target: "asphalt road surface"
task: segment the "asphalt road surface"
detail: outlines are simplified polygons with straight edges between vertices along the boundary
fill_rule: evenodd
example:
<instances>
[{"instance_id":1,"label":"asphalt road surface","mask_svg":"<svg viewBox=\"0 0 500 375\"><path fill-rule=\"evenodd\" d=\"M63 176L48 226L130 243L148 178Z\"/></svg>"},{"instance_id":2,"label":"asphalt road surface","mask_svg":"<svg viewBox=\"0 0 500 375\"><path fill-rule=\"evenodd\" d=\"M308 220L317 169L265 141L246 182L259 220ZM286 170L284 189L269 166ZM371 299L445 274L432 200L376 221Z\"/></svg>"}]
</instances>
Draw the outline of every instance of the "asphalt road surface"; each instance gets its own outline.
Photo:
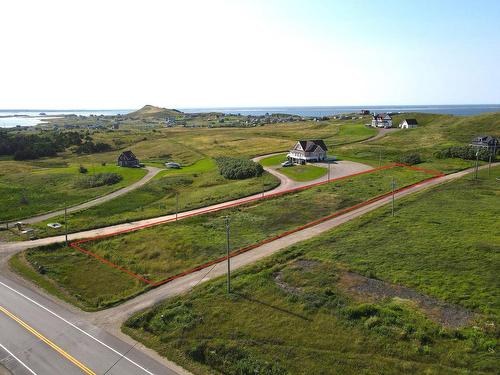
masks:
<instances>
[{"instance_id":1,"label":"asphalt road surface","mask_svg":"<svg viewBox=\"0 0 500 375\"><path fill-rule=\"evenodd\" d=\"M101 329L86 322L80 317L44 297L5 278L0 275L0 364L14 374L38 374L43 375L70 374L114 374L118 375L139 374L156 374L175 375L180 373L166 367L142 352L138 347L120 340Z\"/></svg>"}]
</instances>

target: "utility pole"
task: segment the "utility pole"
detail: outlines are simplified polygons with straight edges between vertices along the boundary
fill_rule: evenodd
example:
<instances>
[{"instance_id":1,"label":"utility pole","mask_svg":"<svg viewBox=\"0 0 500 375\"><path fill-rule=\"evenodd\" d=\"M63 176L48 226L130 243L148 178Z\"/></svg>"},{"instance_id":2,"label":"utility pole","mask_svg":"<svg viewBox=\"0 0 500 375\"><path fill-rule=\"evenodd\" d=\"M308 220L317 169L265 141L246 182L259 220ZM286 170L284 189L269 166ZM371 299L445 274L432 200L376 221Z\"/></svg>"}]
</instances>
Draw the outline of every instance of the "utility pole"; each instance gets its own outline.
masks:
<instances>
[{"instance_id":1,"label":"utility pole","mask_svg":"<svg viewBox=\"0 0 500 375\"><path fill-rule=\"evenodd\" d=\"M65 230L65 237L66 247L68 244L68 232L67 215L67 206L65 206L64 211Z\"/></svg>"},{"instance_id":2,"label":"utility pole","mask_svg":"<svg viewBox=\"0 0 500 375\"><path fill-rule=\"evenodd\" d=\"M230 278L230 232L229 217L225 217L226 235L226 240L227 260L227 291L228 295L231 291Z\"/></svg>"},{"instance_id":3,"label":"utility pole","mask_svg":"<svg viewBox=\"0 0 500 375\"><path fill-rule=\"evenodd\" d=\"M475 172L475 178L477 181L478 175L478 169L479 153L479 147L476 151L476 155Z\"/></svg>"},{"instance_id":4,"label":"utility pole","mask_svg":"<svg viewBox=\"0 0 500 375\"><path fill-rule=\"evenodd\" d=\"M328 181L330 181L331 171L331 163L332 162L328 161Z\"/></svg>"},{"instance_id":5,"label":"utility pole","mask_svg":"<svg viewBox=\"0 0 500 375\"><path fill-rule=\"evenodd\" d=\"M394 217L394 211L395 195L395 181L393 176L392 178L392 184L391 182L392 188L392 217Z\"/></svg>"},{"instance_id":6,"label":"utility pole","mask_svg":"<svg viewBox=\"0 0 500 375\"><path fill-rule=\"evenodd\" d=\"M178 213L179 207L178 209L179 203L179 194L177 190L176 193L176 212L175 219L177 222L178 218Z\"/></svg>"},{"instance_id":7,"label":"utility pole","mask_svg":"<svg viewBox=\"0 0 500 375\"><path fill-rule=\"evenodd\" d=\"M491 168L493 152L495 152L496 155L496 146L491 150L490 151L489 159L488 174L488 178L492 177L491 176Z\"/></svg>"}]
</instances>

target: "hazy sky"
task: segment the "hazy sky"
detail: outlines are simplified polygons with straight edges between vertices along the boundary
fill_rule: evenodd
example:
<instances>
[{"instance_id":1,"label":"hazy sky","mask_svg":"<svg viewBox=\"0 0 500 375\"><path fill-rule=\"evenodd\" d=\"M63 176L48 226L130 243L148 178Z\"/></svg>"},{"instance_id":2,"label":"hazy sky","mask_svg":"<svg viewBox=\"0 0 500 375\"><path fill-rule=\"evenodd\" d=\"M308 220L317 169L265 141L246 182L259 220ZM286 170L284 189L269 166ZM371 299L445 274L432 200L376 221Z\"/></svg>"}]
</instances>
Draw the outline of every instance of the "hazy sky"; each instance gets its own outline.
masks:
<instances>
[{"instance_id":1,"label":"hazy sky","mask_svg":"<svg viewBox=\"0 0 500 375\"><path fill-rule=\"evenodd\" d=\"M0 5L0 108L136 108L146 104L180 108L185 107L315 105L439 104L500 103L500 1L468 0L321 1L227 0L135 0L70 0L1 0Z\"/></svg>"}]
</instances>

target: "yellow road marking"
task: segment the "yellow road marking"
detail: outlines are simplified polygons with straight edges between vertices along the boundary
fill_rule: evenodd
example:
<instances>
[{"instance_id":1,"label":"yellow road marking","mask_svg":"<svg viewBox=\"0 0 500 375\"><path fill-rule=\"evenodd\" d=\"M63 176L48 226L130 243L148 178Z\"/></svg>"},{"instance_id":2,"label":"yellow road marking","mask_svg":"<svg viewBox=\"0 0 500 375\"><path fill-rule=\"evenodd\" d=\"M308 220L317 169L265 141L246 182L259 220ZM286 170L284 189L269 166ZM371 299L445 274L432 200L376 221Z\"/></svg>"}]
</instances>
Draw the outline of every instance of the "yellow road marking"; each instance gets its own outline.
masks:
<instances>
[{"instance_id":1,"label":"yellow road marking","mask_svg":"<svg viewBox=\"0 0 500 375\"><path fill-rule=\"evenodd\" d=\"M45 343L64 357L70 361L78 367L85 373L89 375L95 375L97 374L84 365L65 351L33 328L13 314L4 308L5 307L0 306L0 311L16 322L28 331Z\"/></svg>"}]
</instances>

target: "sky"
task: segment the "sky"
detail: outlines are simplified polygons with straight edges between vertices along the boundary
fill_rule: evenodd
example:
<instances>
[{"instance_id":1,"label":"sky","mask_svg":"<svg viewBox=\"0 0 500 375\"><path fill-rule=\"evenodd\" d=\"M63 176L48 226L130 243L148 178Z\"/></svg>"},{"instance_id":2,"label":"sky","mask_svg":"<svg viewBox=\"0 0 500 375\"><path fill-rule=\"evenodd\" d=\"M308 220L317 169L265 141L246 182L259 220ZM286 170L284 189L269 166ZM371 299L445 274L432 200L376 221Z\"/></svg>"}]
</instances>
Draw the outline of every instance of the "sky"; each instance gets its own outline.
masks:
<instances>
[{"instance_id":1,"label":"sky","mask_svg":"<svg viewBox=\"0 0 500 375\"><path fill-rule=\"evenodd\" d=\"M84 0L1 0L0 8L0 109L38 108L51 109L73 109L138 108L148 104L171 108L278 106L405 105L414 104L500 104L500 0L436 0L349 0L281 0Z\"/></svg>"}]
</instances>

